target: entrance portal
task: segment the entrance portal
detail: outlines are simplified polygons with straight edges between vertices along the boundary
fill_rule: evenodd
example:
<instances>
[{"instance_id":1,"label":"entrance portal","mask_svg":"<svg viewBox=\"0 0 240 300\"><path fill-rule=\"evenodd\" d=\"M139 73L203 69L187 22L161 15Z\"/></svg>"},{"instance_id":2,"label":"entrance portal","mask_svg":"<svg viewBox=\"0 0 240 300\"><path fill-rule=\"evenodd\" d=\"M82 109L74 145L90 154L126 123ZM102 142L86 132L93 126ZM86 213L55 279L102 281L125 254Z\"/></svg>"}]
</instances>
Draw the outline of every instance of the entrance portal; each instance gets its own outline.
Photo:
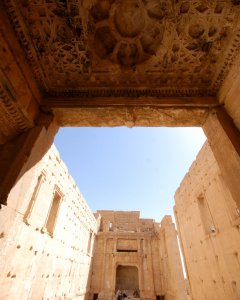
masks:
<instances>
[{"instance_id":1,"label":"entrance portal","mask_svg":"<svg viewBox=\"0 0 240 300\"><path fill-rule=\"evenodd\" d=\"M138 268L134 266L118 266L116 270L116 290L120 289L119 290L127 292L128 294L134 291L135 290L139 290L139 281Z\"/></svg>"}]
</instances>

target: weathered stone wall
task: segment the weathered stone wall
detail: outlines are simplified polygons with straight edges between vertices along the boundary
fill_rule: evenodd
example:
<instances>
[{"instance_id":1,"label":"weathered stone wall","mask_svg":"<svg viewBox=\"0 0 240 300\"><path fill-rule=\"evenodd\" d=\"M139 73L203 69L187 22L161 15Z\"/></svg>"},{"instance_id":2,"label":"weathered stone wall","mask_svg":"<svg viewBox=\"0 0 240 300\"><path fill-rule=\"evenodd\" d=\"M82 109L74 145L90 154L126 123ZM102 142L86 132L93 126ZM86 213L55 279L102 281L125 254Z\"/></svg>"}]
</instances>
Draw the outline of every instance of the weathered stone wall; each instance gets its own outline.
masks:
<instances>
[{"instance_id":1,"label":"weathered stone wall","mask_svg":"<svg viewBox=\"0 0 240 300\"><path fill-rule=\"evenodd\" d=\"M186 299L186 292L177 242L176 231L170 216L166 216L161 223L156 223L151 219L140 219L137 211L132 212L112 211L98 211L99 229L96 239L94 254L91 288L91 298L94 294L98 294L98 299L113 299L116 291L116 274L118 266L129 267L136 267L138 270L138 281L139 291L141 299L156 299L156 295L165 296L164 300L177 299L181 300ZM136 285L129 288L129 284L126 284L126 294L131 297ZM122 279L121 284L125 284Z\"/></svg>"},{"instance_id":2,"label":"weathered stone wall","mask_svg":"<svg viewBox=\"0 0 240 300\"><path fill-rule=\"evenodd\" d=\"M8 198L8 206L3 205L0 211L0 299L12 300L19 299L85 299L89 291L93 245L97 228L97 222L66 167L60 159L56 149L53 145L40 162L31 168L17 181Z\"/></svg>"},{"instance_id":3,"label":"weathered stone wall","mask_svg":"<svg viewBox=\"0 0 240 300\"><path fill-rule=\"evenodd\" d=\"M175 214L188 277L189 281L189 286L194 300L210 299L212 300L231 299L235 300L240 299L240 213L238 208L229 191L223 181L221 175L219 168L208 143L206 142L182 182L175 195Z\"/></svg>"},{"instance_id":4,"label":"weathered stone wall","mask_svg":"<svg viewBox=\"0 0 240 300\"><path fill-rule=\"evenodd\" d=\"M128 293L132 294L136 287L140 293L141 299L154 299L158 296L165 296L164 300L186 300L186 292L178 248L175 228L170 216L165 216L160 224L151 219L140 219L140 212L99 211L93 215L66 167L60 159L58 152L54 146L35 165L31 163L39 149L36 144L28 157L18 178L7 199L8 206L2 205L0 212L0 299L8 300L29 299L93 299L98 293L98 298L103 300L114 299L115 295L117 267L130 267L119 272L119 282L121 286L127 283ZM134 277L129 280L123 276L126 272L130 272Z\"/></svg>"}]
</instances>

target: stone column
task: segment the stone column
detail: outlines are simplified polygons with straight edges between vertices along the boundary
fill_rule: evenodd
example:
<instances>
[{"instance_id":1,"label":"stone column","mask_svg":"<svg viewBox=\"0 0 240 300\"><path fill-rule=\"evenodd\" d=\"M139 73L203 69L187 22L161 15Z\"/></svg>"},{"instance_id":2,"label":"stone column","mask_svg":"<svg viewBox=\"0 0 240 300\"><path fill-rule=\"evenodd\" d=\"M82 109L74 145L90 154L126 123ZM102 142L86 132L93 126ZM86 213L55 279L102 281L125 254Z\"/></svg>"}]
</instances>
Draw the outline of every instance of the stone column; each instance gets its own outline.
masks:
<instances>
[{"instance_id":1,"label":"stone column","mask_svg":"<svg viewBox=\"0 0 240 300\"><path fill-rule=\"evenodd\" d=\"M191 283L189 279L190 278L189 273L189 265L186 258L187 256L186 252L188 252L186 248L188 247L183 247L184 242L186 246L186 243L184 239L184 234L182 231L182 227L180 227L181 221L179 219L178 211L175 204L174 208L174 212L176 224L177 230L177 234L179 238L179 242L181 250L183 260L187 277L187 282L188 288L188 290L186 285L186 289L187 291L190 295L190 299L192 299L193 298L192 293L192 288Z\"/></svg>"},{"instance_id":2,"label":"stone column","mask_svg":"<svg viewBox=\"0 0 240 300\"><path fill-rule=\"evenodd\" d=\"M210 146L221 171L222 177L232 196L236 203L238 208L240 208L240 132L235 126L232 120L223 108L219 108L212 111L203 125L203 129L208 140Z\"/></svg>"},{"instance_id":3,"label":"stone column","mask_svg":"<svg viewBox=\"0 0 240 300\"><path fill-rule=\"evenodd\" d=\"M115 268L115 263L114 265L115 260L113 256L114 242L115 242L113 238L106 238L105 240L104 251L102 275L102 283L101 290L99 294L98 298L104 300L112 300L114 296L114 292L115 288L113 285L114 284Z\"/></svg>"},{"instance_id":4,"label":"stone column","mask_svg":"<svg viewBox=\"0 0 240 300\"><path fill-rule=\"evenodd\" d=\"M10 191L16 183L22 176L26 172L38 162L42 159L43 155L48 151L52 144L55 136L59 128L52 116L46 115L42 115L38 120L36 125L28 131L20 135L16 138L5 144L0 146L0 204L7 205L7 198Z\"/></svg>"},{"instance_id":5,"label":"stone column","mask_svg":"<svg viewBox=\"0 0 240 300\"><path fill-rule=\"evenodd\" d=\"M175 227L172 221L171 216L165 216L161 223L165 231L165 242L168 258L167 256L169 269L170 274L167 274L168 282L168 286L172 289L167 291L172 295L173 299L178 300L186 300L187 297L185 284L184 279L181 262L179 249L177 239L177 235Z\"/></svg>"}]
</instances>

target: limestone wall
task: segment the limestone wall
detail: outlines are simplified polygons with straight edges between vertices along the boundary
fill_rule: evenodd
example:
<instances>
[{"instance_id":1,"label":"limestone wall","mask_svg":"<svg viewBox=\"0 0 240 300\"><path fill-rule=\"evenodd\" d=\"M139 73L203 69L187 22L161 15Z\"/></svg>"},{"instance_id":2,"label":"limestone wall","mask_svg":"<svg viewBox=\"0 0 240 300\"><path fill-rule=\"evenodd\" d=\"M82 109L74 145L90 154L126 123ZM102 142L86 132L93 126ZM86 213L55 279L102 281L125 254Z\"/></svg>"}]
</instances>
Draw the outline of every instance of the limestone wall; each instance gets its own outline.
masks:
<instances>
[{"instance_id":1,"label":"limestone wall","mask_svg":"<svg viewBox=\"0 0 240 300\"><path fill-rule=\"evenodd\" d=\"M186 290L180 260L175 227L170 216L166 216L160 224L151 219L141 219L139 211L129 212L99 211L93 215L66 167L61 160L54 145L36 165L30 163L39 149L34 145L35 149L31 153L7 199L8 206L2 205L0 212L0 299L8 300L41 299L90 299L111 300L115 298L116 282L119 287L126 285L131 297L135 287L140 294L141 299L155 300L157 295L159 300L186 300Z\"/></svg>"},{"instance_id":2,"label":"limestone wall","mask_svg":"<svg viewBox=\"0 0 240 300\"><path fill-rule=\"evenodd\" d=\"M89 290L93 244L97 230L97 222L66 167L60 159L56 149L53 145L41 161L22 176L12 190L8 198L8 206L2 206L0 213L0 299L8 300L29 299L86 299Z\"/></svg>"},{"instance_id":3,"label":"limestone wall","mask_svg":"<svg viewBox=\"0 0 240 300\"><path fill-rule=\"evenodd\" d=\"M121 282L120 286L124 286L124 279L120 280L117 271L121 266L124 274L124 269L129 272L135 272L133 267L137 268L138 272L138 283L130 288L130 279L125 283L127 296L131 296L136 287L139 291L141 299L156 299L157 295L166 298L160 298L166 300L172 299L186 300L186 293L178 248L175 228L170 216L165 217L161 223L156 223L151 219L139 219L139 212L105 211L97 211L101 220L98 234L97 234L94 253L92 278L91 287L91 300L94 294L100 299L113 299L117 289L118 282Z\"/></svg>"},{"instance_id":4,"label":"limestone wall","mask_svg":"<svg viewBox=\"0 0 240 300\"><path fill-rule=\"evenodd\" d=\"M216 161L207 142L206 142L182 182L175 195L175 213L184 257L189 281L189 287L192 294L192 299L196 300L209 299L213 300L240 299L240 212L229 191L222 180L220 171Z\"/></svg>"}]
</instances>

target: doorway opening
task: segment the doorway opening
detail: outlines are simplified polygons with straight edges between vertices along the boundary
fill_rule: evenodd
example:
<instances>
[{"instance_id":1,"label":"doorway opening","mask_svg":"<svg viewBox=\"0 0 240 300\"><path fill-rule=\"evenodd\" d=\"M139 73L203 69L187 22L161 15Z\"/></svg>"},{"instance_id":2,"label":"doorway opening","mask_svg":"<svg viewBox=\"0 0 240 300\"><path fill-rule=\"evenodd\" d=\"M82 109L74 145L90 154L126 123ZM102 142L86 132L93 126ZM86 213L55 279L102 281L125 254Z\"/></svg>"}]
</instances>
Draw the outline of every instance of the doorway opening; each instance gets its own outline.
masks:
<instances>
[{"instance_id":1,"label":"doorway opening","mask_svg":"<svg viewBox=\"0 0 240 300\"><path fill-rule=\"evenodd\" d=\"M97 300L98 298L98 293L94 293L93 296L93 300Z\"/></svg>"},{"instance_id":2,"label":"doorway opening","mask_svg":"<svg viewBox=\"0 0 240 300\"><path fill-rule=\"evenodd\" d=\"M138 268L135 266L125 266L119 265L116 269L116 291L119 290L126 294L126 296L129 296L133 294L135 290L136 291L139 291L139 277Z\"/></svg>"},{"instance_id":3,"label":"doorway opening","mask_svg":"<svg viewBox=\"0 0 240 300\"><path fill-rule=\"evenodd\" d=\"M80 189L92 211L103 210L116 210L131 211L140 210L142 217L155 219L160 221L165 215L173 215L174 194L179 185L206 139L201 128L184 128L140 127L128 128L124 127L110 128L69 128L65 127L59 130L54 142L60 154L61 159L65 162L71 175ZM108 227L110 231L114 230L110 222Z\"/></svg>"},{"instance_id":4,"label":"doorway opening","mask_svg":"<svg viewBox=\"0 0 240 300\"><path fill-rule=\"evenodd\" d=\"M163 295L156 295L156 300L165 300L165 296Z\"/></svg>"}]
</instances>

